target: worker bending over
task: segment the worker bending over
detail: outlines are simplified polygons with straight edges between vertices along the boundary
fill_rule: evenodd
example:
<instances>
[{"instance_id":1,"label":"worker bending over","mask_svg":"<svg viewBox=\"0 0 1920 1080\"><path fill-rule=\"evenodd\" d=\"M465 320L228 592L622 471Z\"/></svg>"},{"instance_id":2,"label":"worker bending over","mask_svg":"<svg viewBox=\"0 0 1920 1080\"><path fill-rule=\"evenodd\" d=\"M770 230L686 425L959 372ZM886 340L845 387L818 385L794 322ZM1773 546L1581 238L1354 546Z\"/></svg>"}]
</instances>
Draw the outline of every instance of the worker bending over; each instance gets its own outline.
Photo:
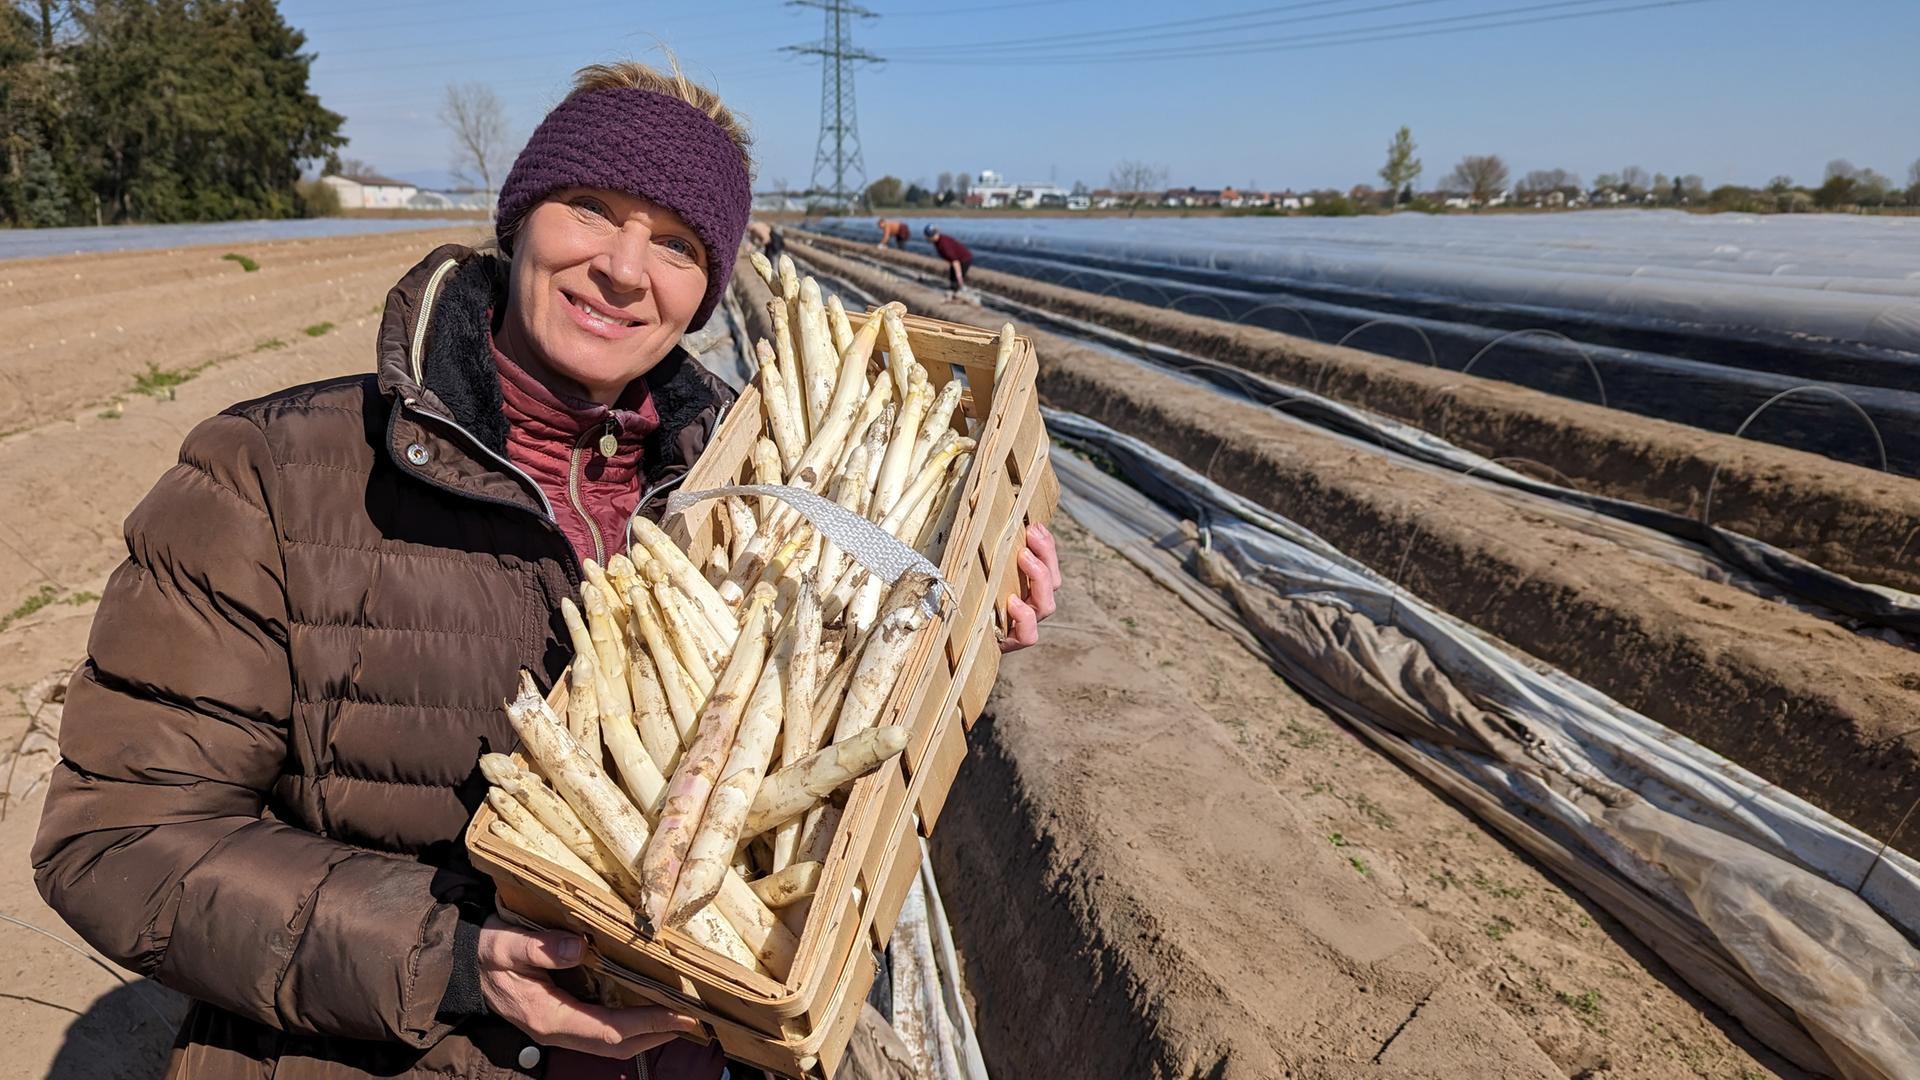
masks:
<instances>
[{"instance_id":1,"label":"worker bending over","mask_svg":"<svg viewBox=\"0 0 1920 1080\"><path fill-rule=\"evenodd\" d=\"M878 223L881 236L879 246L885 248L891 243L904 250L910 238L910 227L907 222L882 218Z\"/></svg>"},{"instance_id":2,"label":"worker bending over","mask_svg":"<svg viewBox=\"0 0 1920 1080\"><path fill-rule=\"evenodd\" d=\"M958 297L966 287L965 275L972 265L973 255L969 248L955 238L943 234L937 227L930 225L924 229L924 234L934 247L938 256L948 264L950 293Z\"/></svg>"}]
</instances>

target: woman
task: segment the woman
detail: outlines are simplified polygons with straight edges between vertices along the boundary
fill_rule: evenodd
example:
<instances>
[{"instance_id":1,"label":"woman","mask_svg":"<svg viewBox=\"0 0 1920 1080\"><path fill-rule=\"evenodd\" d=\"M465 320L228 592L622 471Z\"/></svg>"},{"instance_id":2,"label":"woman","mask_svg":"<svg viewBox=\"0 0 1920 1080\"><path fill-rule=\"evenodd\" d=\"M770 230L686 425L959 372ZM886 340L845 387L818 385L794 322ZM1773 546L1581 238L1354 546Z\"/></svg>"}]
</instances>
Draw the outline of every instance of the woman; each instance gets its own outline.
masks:
<instances>
[{"instance_id":1,"label":"woman","mask_svg":"<svg viewBox=\"0 0 1920 1080\"><path fill-rule=\"evenodd\" d=\"M531 137L503 187L496 219L503 257L449 245L433 252L389 292L374 374L304 385L234 407L199 426L126 526L130 557L111 580L64 711L62 751L33 855L40 891L80 934L114 960L196 999L173 1049L170 1077L587 1076L586 1062L650 1056L657 1075L716 1076L718 1057L675 1038L696 1025L661 1008L606 1009L578 1002L549 973L578 963L577 937L515 930L492 916L491 884L465 861L461 831L485 791L476 758L515 743L500 708L521 665L554 680L569 659L554 609L578 587L580 561L623 542L630 513L658 514L667 491L700 454L731 394L678 344L707 321L728 281L751 203L746 135L713 93L638 64L588 68ZM1036 530L1022 559L1029 595L1012 601L1015 646L1033 643L1058 581L1051 538Z\"/></svg>"}]
</instances>

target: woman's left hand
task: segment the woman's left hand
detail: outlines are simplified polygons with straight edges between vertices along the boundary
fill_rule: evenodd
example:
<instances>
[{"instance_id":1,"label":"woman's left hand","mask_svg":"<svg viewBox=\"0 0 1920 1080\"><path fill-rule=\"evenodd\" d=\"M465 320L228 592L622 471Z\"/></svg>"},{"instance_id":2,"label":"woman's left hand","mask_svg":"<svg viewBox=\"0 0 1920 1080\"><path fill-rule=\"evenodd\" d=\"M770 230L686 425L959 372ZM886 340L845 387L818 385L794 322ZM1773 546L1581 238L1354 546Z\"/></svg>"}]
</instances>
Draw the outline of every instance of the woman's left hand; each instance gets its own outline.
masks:
<instances>
[{"instance_id":1,"label":"woman's left hand","mask_svg":"<svg viewBox=\"0 0 1920 1080\"><path fill-rule=\"evenodd\" d=\"M1028 647L1038 643L1039 622L1051 616L1056 609L1055 594L1062 582L1055 537L1044 525L1032 524L1026 529L1026 545L1016 561L1023 580L1022 594L1009 596L1007 604L1009 632L1000 644L1003 653Z\"/></svg>"}]
</instances>

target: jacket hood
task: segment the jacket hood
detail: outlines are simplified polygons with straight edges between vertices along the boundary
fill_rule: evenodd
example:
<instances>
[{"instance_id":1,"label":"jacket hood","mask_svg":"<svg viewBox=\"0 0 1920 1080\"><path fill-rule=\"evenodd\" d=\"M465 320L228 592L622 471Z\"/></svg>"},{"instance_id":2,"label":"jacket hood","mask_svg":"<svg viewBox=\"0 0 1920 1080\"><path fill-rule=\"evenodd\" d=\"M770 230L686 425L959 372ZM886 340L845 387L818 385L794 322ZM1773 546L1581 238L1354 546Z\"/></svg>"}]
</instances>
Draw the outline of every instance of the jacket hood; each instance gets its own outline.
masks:
<instances>
[{"instance_id":1,"label":"jacket hood","mask_svg":"<svg viewBox=\"0 0 1920 1080\"><path fill-rule=\"evenodd\" d=\"M390 289L376 340L377 382L383 393L454 421L496 454L505 455L508 429L497 372L491 354L491 316L506 304L510 263L498 255L451 243L434 249ZM643 450L650 469L690 465L679 433L731 399L731 393L679 344L643 376L661 422Z\"/></svg>"}]
</instances>

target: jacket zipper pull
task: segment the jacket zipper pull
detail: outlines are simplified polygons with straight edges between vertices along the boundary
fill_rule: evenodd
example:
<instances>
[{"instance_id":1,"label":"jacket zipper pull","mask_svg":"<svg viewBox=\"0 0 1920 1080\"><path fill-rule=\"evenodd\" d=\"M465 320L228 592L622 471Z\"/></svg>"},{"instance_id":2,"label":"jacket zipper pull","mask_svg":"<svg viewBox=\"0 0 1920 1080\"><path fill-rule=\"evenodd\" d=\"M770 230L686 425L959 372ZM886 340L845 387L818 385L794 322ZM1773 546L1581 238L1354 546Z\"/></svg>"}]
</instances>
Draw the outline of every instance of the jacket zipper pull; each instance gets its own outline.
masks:
<instances>
[{"instance_id":1,"label":"jacket zipper pull","mask_svg":"<svg viewBox=\"0 0 1920 1080\"><path fill-rule=\"evenodd\" d=\"M598 444L599 453L603 458L610 459L618 452L619 446L614 422L609 420Z\"/></svg>"}]
</instances>

